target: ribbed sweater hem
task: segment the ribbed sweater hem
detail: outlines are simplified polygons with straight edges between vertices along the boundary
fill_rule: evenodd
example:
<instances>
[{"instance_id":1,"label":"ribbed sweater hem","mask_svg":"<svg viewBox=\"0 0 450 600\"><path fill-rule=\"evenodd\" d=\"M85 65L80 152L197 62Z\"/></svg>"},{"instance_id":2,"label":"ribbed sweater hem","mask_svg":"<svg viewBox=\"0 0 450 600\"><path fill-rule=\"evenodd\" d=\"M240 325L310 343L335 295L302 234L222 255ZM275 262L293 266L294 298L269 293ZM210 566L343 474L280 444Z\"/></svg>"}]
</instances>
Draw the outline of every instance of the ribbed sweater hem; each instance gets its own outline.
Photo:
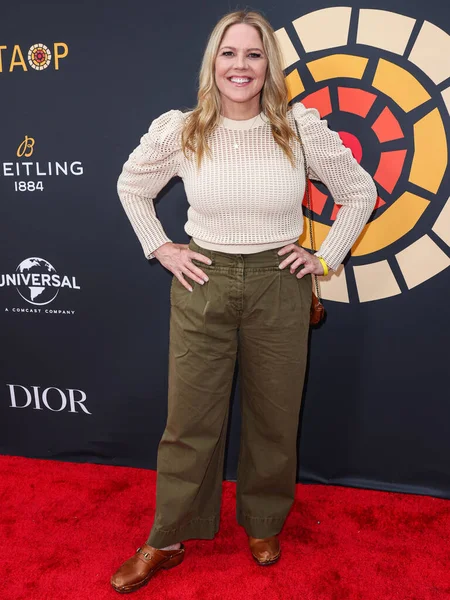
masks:
<instances>
[{"instance_id":1,"label":"ribbed sweater hem","mask_svg":"<svg viewBox=\"0 0 450 600\"><path fill-rule=\"evenodd\" d=\"M201 247L209 250L233 254L250 254L285 246L298 241L298 237L283 241L270 242L257 244L219 244L210 242L194 237L192 239Z\"/></svg>"}]
</instances>

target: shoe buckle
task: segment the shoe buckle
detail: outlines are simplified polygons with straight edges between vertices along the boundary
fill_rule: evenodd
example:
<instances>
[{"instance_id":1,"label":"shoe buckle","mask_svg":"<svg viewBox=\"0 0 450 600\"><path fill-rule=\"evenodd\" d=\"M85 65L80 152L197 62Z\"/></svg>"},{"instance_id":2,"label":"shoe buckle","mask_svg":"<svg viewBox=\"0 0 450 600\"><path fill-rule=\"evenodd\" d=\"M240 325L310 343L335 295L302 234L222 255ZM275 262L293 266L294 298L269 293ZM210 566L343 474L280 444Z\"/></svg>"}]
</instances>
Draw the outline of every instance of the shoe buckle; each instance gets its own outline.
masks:
<instances>
[{"instance_id":1,"label":"shoe buckle","mask_svg":"<svg viewBox=\"0 0 450 600\"><path fill-rule=\"evenodd\" d=\"M150 555L150 553L148 552L142 552L142 548L140 547L135 551L138 553L140 552L144 557L144 558L148 559Z\"/></svg>"}]
</instances>

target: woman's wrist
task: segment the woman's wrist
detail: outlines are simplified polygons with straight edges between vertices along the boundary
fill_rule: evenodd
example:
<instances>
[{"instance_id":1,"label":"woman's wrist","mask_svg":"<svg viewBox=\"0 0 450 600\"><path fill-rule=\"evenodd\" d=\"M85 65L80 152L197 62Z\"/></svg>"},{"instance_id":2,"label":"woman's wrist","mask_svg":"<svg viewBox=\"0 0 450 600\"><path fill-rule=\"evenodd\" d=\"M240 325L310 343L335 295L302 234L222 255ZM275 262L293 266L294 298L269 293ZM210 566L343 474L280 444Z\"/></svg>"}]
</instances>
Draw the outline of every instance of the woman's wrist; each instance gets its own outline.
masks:
<instances>
[{"instance_id":1,"label":"woman's wrist","mask_svg":"<svg viewBox=\"0 0 450 600\"><path fill-rule=\"evenodd\" d=\"M156 259L157 257L158 261L161 255L161 249L163 254L164 254L164 251L168 246L170 243L172 246L172 242L166 242L160 246L153 251L152 253Z\"/></svg>"},{"instance_id":2,"label":"woman's wrist","mask_svg":"<svg viewBox=\"0 0 450 600\"><path fill-rule=\"evenodd\" d=\"M320 256L318 256L316 255L320 262L321 262L323 269L323 276L327 276L329 272L329 268L325 260Z\"/></svg>"}]
</instances>

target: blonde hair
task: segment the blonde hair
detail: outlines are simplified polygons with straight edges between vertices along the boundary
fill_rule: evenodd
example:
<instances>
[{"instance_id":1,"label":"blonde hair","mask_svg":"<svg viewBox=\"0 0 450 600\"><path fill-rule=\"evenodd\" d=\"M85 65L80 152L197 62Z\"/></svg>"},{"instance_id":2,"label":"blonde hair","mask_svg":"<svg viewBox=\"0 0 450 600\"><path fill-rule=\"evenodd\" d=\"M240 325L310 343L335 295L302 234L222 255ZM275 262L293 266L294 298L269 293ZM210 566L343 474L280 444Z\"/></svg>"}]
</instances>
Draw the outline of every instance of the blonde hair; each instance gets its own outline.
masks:
<instances>
[{"instance_id":1,"label":"blonde hair","mask_svg":"<svg viewBox=\"0 0 450 600\"><path fill-rule=\"evenodd\" d=\"M261 93L260 101L261 109L270 123L274 140L281 148L293 165L294 157L290 143L296 137L287 120L288 104L288 94L282 67L282 57L274 31L269 22L259 13L255 11L234 11L221 18L214 28L209 38L202 62L199 79L198 101L197 105L187 119L182 134L182 148L185 155L189 151L195 154L198 166L200 166L203 156L211 153L207 141L209 136L219 124L221 113L221 101L220 94L215 81L215 62L222 39L229 27L235 24L246 24L254 27L259 33L268 62L265 81Z\"/></svg>"}]
</instances>

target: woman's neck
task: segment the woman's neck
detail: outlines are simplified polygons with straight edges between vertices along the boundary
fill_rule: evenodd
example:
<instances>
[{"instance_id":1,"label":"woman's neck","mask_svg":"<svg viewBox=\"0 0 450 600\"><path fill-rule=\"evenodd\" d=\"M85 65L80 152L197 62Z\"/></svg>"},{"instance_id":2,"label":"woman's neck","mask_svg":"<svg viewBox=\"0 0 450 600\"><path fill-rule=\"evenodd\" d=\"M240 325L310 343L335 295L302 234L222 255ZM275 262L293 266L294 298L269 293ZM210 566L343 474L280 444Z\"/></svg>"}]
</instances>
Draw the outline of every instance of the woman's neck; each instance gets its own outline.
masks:
<instances>
[{"instance_id":1,"label":"woman's neck","mask_svg":"<svg viewBox=\"0 0 450 600\"><path fill-rule=\"evenodd\" d=\"M222 99L222 103L221 112L222 116L232 120L247 120L257 116L261 111L260 103L259 102L259 98L256 98L257 102L245 103L227 102L226 99Z\"/></svg>"}]
</instances>

